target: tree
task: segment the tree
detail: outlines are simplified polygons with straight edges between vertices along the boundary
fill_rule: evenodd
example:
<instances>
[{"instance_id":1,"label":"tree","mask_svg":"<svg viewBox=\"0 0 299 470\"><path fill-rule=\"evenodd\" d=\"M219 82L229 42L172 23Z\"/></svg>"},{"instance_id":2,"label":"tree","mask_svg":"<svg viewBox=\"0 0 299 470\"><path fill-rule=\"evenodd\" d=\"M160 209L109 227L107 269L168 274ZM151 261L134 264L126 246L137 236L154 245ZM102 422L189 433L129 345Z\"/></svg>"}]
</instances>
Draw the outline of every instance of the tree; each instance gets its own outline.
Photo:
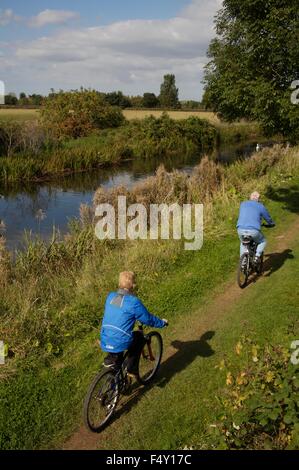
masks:
<instances>
[{"instance_id":1,"label":"tree","mask_svg":"<svg viewBox=\"0 0 299 470\"><path fill-rule=\"evenodd\" d=\"M192 100L189 100L185 101L181 101L181 105L183 108L190 109L200 109L201 105L202 104L198 101Z\"/></svg>"},{"instance_id":2,"label":"tree","mask_svg":"<svg viewBox=\"0 0 299 470\"><path fill-rule=\"evenodd\" d=\"M105 99L109 104L113 106L117 106L123 109L126 108L131 107L131 102L129 98L123 95L124 94L120 91L117 92L113 91L115 92L108 93L105 95Z\"/></svg>"},{"instance_id":3,"label":"tree","mask_svg":"<svg viewBox=\"0 0 299 470\"><path fill-rule=\"evenodd\" d=\"M159 106L159 100L154 93L144 93L142 101L142 106L145 108L155 108Z\"/></svg>"},{"instance_id":4,"label":"tree","mask_svg":"<svg viewBox=\"0 0 299 470\"><path fill-rule=\"evenodd\" d=\"M298 0L232 0L224 0L223 7L219 12L216 18L216 29L218 37L211 42L208 55L211 60L206 67L204 83L205 87L204 104L219 113L220 117L228 121L244 118L259 121L266 134L271 135L280 133L294 141L299 140L299 106L291 103L291 83L299 78L298 74L299 52L298 42L299 20Z\"/></svg>"},{"instance_id":5,"label":"tree","mask_svg":"<svg viewBox=\"0 0 299 470\"><path fill-rule=\"evenodd\" d=\"M175 75L171 74L169 74L164 76L164 80L162 84L161 83L160 94L159 99L161 107L166 108L179 108L180 106L178 95L178 88L176 88L175 79Z\"/></svg>"},{"instance_id":6,"label":"tree","mask_svg":"<svg viewBox=\"0 0 299 470\"><path fill-rule=\"evenodd\" d=\"M44 100L41 110L41 120L44 127L52 135L57 138L70 137L74 138L88 135L97 129L117 127L123 123L124 118L120 108L110 106L101 95L97 91L81 89L83 90L73 90L69 92L65 92L61 91L50 96Z\"/></svg>"},{"instance_id":7,"label":"tree","mask_svg":"<svg viewBox=\"0 0 299 470\"><path fill-rule=\"evenodd\" d=\"M138 95L139 96L131 96L130 98L131 106L135 108L141 108L143 105L143 97Z\"/></svg>"},{"instance_id":8,"label":"tree","mask_svg":"<svg viewBox=\"0 0 299 470\"><path fill-rule=\"evenodd\" d=\"M28 98L24 92L21 92L19 96L19 105L21 106L25 106L31 104L30 101L29 95Z\"/></svg>"},{"instance_id":9,"label":"tree","mask_svg":"<svg viewBox=\"0 0 299 470\"><path fill-rule=\"evenodd\" d=\"M43 96L39 94L33 94L29 96L30 105L31 104L35 106L40 106L42 104L43 100Z\"/></svg>"},{"instance_id":10,"label":"tree","mask_svg":"<svg viewBox=\"0 0 299 470\"><path fill-rule=\"evenodd\" d=\"M11 93L7 95L5 95L5 104L7 105L9 105L13 106L18 104L18 100L16 96L14 95L16 94Z\"/></svg>"}]
</instances>

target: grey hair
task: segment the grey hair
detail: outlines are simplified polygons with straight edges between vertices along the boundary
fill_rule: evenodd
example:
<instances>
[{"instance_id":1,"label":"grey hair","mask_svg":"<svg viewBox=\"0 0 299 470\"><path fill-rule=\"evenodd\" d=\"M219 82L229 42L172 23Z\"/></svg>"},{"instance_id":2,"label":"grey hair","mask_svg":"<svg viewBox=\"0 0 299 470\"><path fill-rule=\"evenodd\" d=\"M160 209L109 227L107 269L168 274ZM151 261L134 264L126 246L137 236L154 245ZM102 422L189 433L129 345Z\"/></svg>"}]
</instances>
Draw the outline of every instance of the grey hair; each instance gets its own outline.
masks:
<instances>
[{"instance_id":1,"label":"grey hair","mask_svg":"<svg viewBox=\"0 0 299 470\"><path fill-rule=\"evenodd\" d=\"M260 197L260 195L257 191L253 191L255 192L251 193L250 198L250 200L259 201Z\"/></svg>"}]
</instances>

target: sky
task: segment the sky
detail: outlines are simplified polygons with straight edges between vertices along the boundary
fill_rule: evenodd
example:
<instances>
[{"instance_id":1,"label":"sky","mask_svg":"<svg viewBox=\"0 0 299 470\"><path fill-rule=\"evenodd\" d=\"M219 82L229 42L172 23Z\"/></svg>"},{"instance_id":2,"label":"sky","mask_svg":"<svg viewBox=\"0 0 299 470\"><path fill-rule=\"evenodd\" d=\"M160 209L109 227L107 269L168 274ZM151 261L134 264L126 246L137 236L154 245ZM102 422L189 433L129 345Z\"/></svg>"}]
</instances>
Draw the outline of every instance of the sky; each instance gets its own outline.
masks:
<instances>
[{"instance_id":1,"label":"sky","mask_svg":"<svg viewBox=\"0 0 299 470\"><path fill-rule=\"evenodd\" d=\"M6 93L13 92L17 94L21 92L47 94L51 88L68 90L82 87L89 87L105 92L119 90L128 95L136 95L151 92L158 94L164 74L175 73L180 100L192 99L199 100L202 95L203 68L207 61L206 52L211 39L215 36L213 20L216 13L221 7L222 0L116 0L26 0L0 0L0 80L4 81Z\"/></svg>"}]
</instances>

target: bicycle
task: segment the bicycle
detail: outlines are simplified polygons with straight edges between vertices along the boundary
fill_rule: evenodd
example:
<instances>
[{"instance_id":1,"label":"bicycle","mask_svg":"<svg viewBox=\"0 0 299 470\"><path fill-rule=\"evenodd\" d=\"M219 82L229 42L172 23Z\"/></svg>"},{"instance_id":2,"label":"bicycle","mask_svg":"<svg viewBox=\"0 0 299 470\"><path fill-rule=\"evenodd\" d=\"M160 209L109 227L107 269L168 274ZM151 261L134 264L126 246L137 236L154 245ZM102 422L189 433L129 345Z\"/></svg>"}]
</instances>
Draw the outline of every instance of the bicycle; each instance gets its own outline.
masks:
<instances>
[{"instance_id":1,"label":"bicycle","mask_svg":"<svg viewBox=\"0 0 299 470\"><path fill-rule=\"evenodd\" d=\"M93 432L99 432L105 428L111 420L115 412L121 394L128 394L132 383L131 377L127 376L127 366L128 350L124 356L121 366L116 368L102 369L96 376L90 386L85 398L83 410L85 426ZM146 385L154 378L158 371L161 361L163 350L163 343L161 335L154 330L145 335L142 324L137 328L144 334L145 343L138 359L138 373L136 377L139 384Z\"/></svg>"},{"instance_id":2,"label":"bicycle","mask_svg":"<svg viewBox=\"0 0 299 470\"><path fill-rule=\"evenodd\" d=\"M242 236L242 243L244 248L244 252L240 258L237 275L238 284L240 288L245 288L247 285L249 276L254 273L261 275L263 271L264 253L258 258L258 261L255 261L256 257L256 250L258 245L251 236ZM276 225L270 225L262 224L263 227L270 228L274 227Z\"/></svg>"}]
</instances>

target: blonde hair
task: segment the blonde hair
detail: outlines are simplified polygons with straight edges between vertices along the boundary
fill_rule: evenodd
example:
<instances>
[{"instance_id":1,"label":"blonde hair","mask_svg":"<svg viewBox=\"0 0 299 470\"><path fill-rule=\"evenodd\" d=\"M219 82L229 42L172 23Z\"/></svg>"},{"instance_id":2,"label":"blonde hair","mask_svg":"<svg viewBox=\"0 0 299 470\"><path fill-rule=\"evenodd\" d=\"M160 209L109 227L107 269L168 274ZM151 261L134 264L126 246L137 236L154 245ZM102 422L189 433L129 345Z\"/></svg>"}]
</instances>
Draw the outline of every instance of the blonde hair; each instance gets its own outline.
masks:
<instances>
[{"instance_id":1,"label":"blonde hair","mask_svg":"<svg viewBox=\"0 0 299 470\"><path fill-rule=\"evenodd\" d=\"M256 191L254 191L250 196L250 200L259 201L260 197L260 194Z\"/></svg>"},{"instance_id":2,"label":"blonde hair","mask_svg":"<svg viewBox=\"0 0 299 470\"><path fill-rule=\"evenodd\" d=\"M135 275L133 272L129 271L124 271L119 274L119 288L125 289L132 290L135 284Z\"/></svg>"}]
</instances>

